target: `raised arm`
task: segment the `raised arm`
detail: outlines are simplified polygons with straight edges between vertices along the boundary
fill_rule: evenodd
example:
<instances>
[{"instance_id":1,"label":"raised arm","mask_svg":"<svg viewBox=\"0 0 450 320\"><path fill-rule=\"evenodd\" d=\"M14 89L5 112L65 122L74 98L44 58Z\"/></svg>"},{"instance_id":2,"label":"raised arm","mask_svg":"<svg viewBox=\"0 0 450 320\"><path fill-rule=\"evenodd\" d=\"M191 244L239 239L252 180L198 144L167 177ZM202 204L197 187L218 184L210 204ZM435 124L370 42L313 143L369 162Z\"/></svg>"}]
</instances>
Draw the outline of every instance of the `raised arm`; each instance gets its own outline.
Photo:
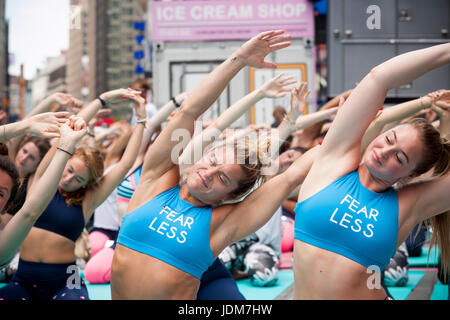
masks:
<instances>
[{"instance_id":1,"label":"raised arm","mask_svg":"<svg viewBox=\"0 0 450 320\"><path fill-rule=\"evenodd\" d=\"M438 90L428 94L426 96L397 105L384 110L381 113L370 125L363 137L361 145L361 155L374 138L375 138L385 130L384 127L388 124L398 122L415 114L420 111L431 107L438 115L440 111L435 108L440 108L434 103L438 103L450 107L449 99L450 100L450 90Z\"/></svg>"},{"instance_id":2,"label":"raised arm","mask_svg":"<svg viewBox=\"0 0 450 320\"><path fill-rule=\"evenodd\" d=\"M129 171L126 176L130 175L133 172L143 163L146 153L148 152L151 139L155 132L160 131L161 124L166 120L175 109L181 105L188 95L188 92L183 92L172 99L176 101L171 100L162 107L149 119L147 121L143 135L142 140L138 154L135 160L133 165Z\"/></svg>"},{"instance_id":3,"label":"raised arm","mask_svg":"<svg viewBox=\"0 0 450 320\"><path fill-rule=\"evenodd\" d=\"M103 106L103 102L106 106L106 104L113 102L121 101L134 98L140 92L129 88L127 89L118 89L106 92L101 94L99 99L97 98L91 102L88 106L82 109L77 115L82 118L83 118L86 123L89 123L91 120L99 111Z\"/></svg>"},{"instance_id":4,"label":"raised arm","mask_svg":"<svg viewBox=\"0 0 450 320\"><path fill-rule=\"evenodd\" d=\"M224 112L200 134L194 137L190 142L178 160L181 170L189 166L198 161L201 157L205 148L212 143L217 140L222 132L238 119L254 105L261 100L265 98L270 98L274 99L283 97L291 90L285 86L287 86L296 83L292 76L286 76L282 73L270 80L259 88L240 99Z\"/></svg>"},{"instance_id":5,"label":"raised arm","mask_svg":"<svg viewBox=\"0 0 450 320\"><path fill-rule=\"evenodd\" d=\"M284 31L280 30L264 32L254 37L245 43L234 53L214 70L198 85L184 102L179 111L173 118L151 146L144 161L141 179L148 180L153 180L161 176L175 165L172 159L172 150L178 143L172 136L175 130L183 131L183 134L187 134L191 139L194 129L194 121L209 108L220 95L226 86L239 71L246 66L250 66L262 68L275 68L276 64L264 61L265 57L272 52L286 47L291 44L285 41L291 37L283 35ZM189 140L185 140L181 149L185 148Z\"/></svg>"},{"instance_id":6,"label":"raised arm","mask_svg":"<svg viewBox=\"0 0 450 320\"><path fill-rule=\"evenodd\" d=\"M61 126L60 131L61 138L57 149L47 169L44 173L39 181L35 182L33 190L28 196L22 207L10 221L0 234L0 266L9 261L15 254L21 245L33 225L48 205L55 193L65 166L70 156L68 152L72 152L76 144L86 132L86 126L82 124L75 126L75 120L71 119Z\"/></svg>"},{"instance_id":7,"label":"raised arm","mask_svg":"<svg viewBox=\"0 0 450 320\"><path fill-rule=\"evenodd\" d=\"M86 221L90 219L94 211L100 204L104 202L111 193L120 183L125 177L127 173L131 168L138 154L146 121L145 100L138 94L130 96L135 102L135 108L138 119L132 135L124 152L118 164L107 174L101 178L99 185L94 189L87 191L82 205L83 207L83 211Z\"/></svg>"},{"instance_id":8,"label":"raised arm","mask_svg":"<svg viewBox=\"0 0 450 320\"><path fill-rule=\"evenodd\" d=\"M43 99L34 109L33 107L32 111L27 115L27 118L43 113L50 112L53 104L56 104L62 107L67 107L72 110L77 110L82 108L82 102L69 94L61 93L55 93Z\"/></svg>"},{"instance_id":9,"label":"raised arm","mask_svg":"<svg viewBox=\"0 0 450 320\"><path fill-rule=\"evenodd\" d=\"M432 110L437 113L440 119L439 125L439 129L442 137L450 141L450 91L447 90L441 94L443 95L439 95L437 99L432 102Z\"/></svg>"},{"instance_id":10,"label":"raised arm","mask_svg":"<svg viewBox=\"0 0 450 320\"><path fill-rule=\"evenodd\" d=\"M13 162L17 153L19 144L23 135L30 134L51 139L59 136L59 126L67 120L68 112L64 112L53 113L49 112L47 113L39 114L26 118L21 121L5 125L0 128L0 142L7 141L9 157Z\"/></svg>"},{"instance_id":11,"label":"raised arm","mask_svg":"<svg viewBox=\"0 0 450 320\"><path fill-rule=\"evenodd\" d=\"M67 119L69 113L65 112L61 112L55 113L49 112L47 113L41 114L16 122L4 125L0 127L0 142L5 142L13 138L22 136L28 133L42 137L46 138L50 138L59 137L59 126L64 123Z\"/></svg>"},{"instance_id":12,"label":"raised arm","mask_svg":"<svg viewBox=\"0 0 450 320\"><path fill-rule=\"evenodd\" d=\"M306 83L302 83L298 88L293 88L291 91L291 109L278 128L279 129L273 131L277 134L272 134L272 145L280 146L294 131L309 127L325 120L331 119L337 111L337 107L330 108L305 115L301 115L308 96L310 92L306 87Z\"/></svg>"},{"instance_id":13,"label":"raised arm","mask_svg":"<svg viewBox=\"0 0 450 320\"><path fill-rule=\"evenodd\" d=\"M360 156L361 140L366 130L376 115L386 96L387 91L409 82L432 70L450 63L450 43L447 43L423 49L409 52L395 57L377 66L370 71L352 92L344 104L339 110L335 119L322 144L323 148L318 156L319 160L323 156L329 156L334 158L341 158L350 159L350 168L358 164Z\"/></svg>"}]
</instances>

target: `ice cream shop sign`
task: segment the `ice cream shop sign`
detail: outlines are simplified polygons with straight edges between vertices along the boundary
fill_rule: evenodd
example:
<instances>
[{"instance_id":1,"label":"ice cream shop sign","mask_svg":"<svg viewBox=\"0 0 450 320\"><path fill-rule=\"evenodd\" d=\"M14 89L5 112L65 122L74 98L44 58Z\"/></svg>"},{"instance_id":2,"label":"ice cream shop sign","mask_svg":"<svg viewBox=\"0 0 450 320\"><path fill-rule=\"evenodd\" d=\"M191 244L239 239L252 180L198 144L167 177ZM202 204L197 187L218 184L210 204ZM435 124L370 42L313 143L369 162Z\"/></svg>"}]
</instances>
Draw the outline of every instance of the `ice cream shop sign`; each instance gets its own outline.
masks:
<instances>
[{"instance_id":1,"label":"ice cream shop sign","mask_svg":"<svg viewBox=\"0 0 450 320\"><path fill-rule=\"evenodd\" d=\"M234 0L232 1L186 1L164 2L150 2L150 9L152 13L152 40L157 41L215 40L228 39L246 39L260 32L270 29L284 29L295 38L312 37L314 33L313 14L313 5L306 0Z\"/></svg>"}]
</instances>

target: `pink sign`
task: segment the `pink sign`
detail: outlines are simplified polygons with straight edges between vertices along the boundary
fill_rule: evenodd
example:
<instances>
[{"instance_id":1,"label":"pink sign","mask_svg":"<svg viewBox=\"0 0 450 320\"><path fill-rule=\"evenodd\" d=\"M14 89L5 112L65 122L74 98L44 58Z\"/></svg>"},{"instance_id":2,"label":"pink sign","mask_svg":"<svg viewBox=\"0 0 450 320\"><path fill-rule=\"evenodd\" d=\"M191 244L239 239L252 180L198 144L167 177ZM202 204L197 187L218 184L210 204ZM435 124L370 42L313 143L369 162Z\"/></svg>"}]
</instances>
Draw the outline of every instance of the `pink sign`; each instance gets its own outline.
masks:
<instances>
[{"instance_id":1,"label":"pink sign","mask_svg":"<svg viewBox=\"0 0 450 320\"><path fill-rule=\"evenodd\" d=\"M156 1L150 2L152 33L151 37L153 41L178 41L201 40L236 40L247 39L263 31L274 29L283 29L294 38L314 37L314 25L313 6L308 0L241 0L219 1L184 1L162 2Z\"/></svg>"}]
</instances>

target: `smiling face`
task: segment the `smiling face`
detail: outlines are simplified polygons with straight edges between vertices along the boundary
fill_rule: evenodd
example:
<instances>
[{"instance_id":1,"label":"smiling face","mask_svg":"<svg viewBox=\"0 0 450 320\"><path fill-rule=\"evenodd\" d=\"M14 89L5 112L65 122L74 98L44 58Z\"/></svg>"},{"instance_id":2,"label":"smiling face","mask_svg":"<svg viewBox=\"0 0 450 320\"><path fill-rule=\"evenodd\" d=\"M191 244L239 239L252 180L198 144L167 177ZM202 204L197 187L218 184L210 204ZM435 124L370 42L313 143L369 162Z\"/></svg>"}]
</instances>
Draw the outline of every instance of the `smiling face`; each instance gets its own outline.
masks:
<instances>
[{"instance_id":1,"label":"smiling face","mask_svg":"<svg viewBox=\"0 0 450 320\"><path fill-rule=\"evenodd\" d=\"M213 205L218 203L223 200L227 200L231 192L237 189L240 180L244 178L244 173L240 165L233 161L234 157L234 149L225 147L216 149L207 154L194 165L187 176L186 184L190 193L197 199L206 204Z\"/></svg>"},{"instance_id":2,"label":"smiling face","mask_svg":"<svg viewBox=\"0 0 450 320\"><path fill-rule=\"evenodd\" d=\"M364 155L363 161L371 174L375 177L383 181L390 182L395 182L403 178L412 177L415 169L421 160L423 151L423 144L419 136L419 132L410 125L401 125L386 132L377 137L368 147Z\"/></svg>"},{"instance_id":3,"label":"smiling face","mask_svg":"<svg viewBox=\"0 0 450 320\"><path fill-rule=\"evenodd\" d=\"M89 171L84 162L80 158L76 157L72 157L67 163L62 175L59 185L59 187L62 191L69 192L73 192L78 190L84 187L88 184L90 180L90 176Z\"/></svg>"},{"instance_id":4,"label":"smiling face","mask_svg":"<svg viewBox=\"0 0 450 320\"><path fill-rule=\"evenodd\" d=\"M40 153L38 147L32 142L28 142L19 150L15 158L15 165L21 176L24 177L31 173L35 172L36 169L41 159Z\"/></svg>"}]
</instances>

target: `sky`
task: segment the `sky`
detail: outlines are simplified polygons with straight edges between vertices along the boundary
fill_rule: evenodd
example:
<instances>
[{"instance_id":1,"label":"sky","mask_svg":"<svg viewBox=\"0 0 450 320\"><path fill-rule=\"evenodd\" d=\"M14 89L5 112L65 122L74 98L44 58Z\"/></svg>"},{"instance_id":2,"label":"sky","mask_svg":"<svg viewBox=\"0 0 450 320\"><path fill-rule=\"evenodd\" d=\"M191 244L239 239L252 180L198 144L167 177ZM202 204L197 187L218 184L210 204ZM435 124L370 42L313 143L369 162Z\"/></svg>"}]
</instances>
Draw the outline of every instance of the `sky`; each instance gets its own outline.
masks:
<instances>
[{"instance_id":1,"label":"sky","mask_svg":"<svg viewBox=\"0 0 450 320\"><path fill-rule=\"evenodd\" d=\"M24 64L25 79L32 79L36 72L36 68L42 68L47 57L58 56L62 50L67 50L69 45L70 0L6 0L6 17L9 22L9 52L13 54L14 58L8 72L13 75L20 75L20 63Z\"/></svg>"}]
</instances>

